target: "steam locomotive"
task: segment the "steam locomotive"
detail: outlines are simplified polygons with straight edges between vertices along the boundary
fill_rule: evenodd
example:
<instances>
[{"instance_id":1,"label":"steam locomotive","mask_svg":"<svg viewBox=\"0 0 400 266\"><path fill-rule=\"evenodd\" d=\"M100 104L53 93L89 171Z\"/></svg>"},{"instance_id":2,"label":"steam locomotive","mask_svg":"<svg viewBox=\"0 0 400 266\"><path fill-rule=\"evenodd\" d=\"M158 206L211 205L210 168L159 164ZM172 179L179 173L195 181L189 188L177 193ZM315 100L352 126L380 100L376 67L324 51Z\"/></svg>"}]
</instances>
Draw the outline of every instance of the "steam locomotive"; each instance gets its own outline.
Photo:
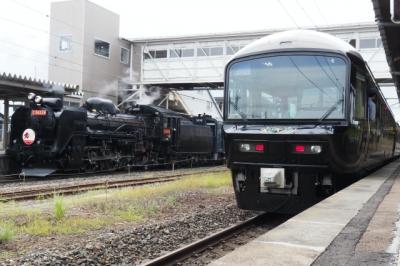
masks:
<instances>
[{"instance_id":1,"label":"steam locomotive","mask_svg":"<svg viewBox=\"0 0 400 266\"><path fill-rule=\"evenodd\" d=\"M174 161L195 160L217 160L223 157L223 150L221 136L222 123L207 115L191 116L185 115L155 106L138 105L130 107L122 114L110 100L98 98L89 98L82 107L63 107L61 98L43 98L30 93L28 97L30 105L21 107L14 112L11 122L10 144L7 152L18 167L23 168L26 175L37 176L46 176L58 170L67 171L84 171L89 172L123 168L130 165L142 165L167 164Z\"/></svg>"},{"instance_id":2,"label":"steam locomotive","mask_svg":"<svg viewBox=\"0 0 400 266\"><path fill-rule=\"evenodd\" d=\"M367 64L356 50L344 41L330 35L313 31L295 30L271 35L256 41L236 53L226 66L225 81L224 137L228 166L231 170L236 198L239 208L284 213L294 213L302 210L365 174L365 170L374 168L400 155L396 121Z\"/></svg>"}]
</instances>

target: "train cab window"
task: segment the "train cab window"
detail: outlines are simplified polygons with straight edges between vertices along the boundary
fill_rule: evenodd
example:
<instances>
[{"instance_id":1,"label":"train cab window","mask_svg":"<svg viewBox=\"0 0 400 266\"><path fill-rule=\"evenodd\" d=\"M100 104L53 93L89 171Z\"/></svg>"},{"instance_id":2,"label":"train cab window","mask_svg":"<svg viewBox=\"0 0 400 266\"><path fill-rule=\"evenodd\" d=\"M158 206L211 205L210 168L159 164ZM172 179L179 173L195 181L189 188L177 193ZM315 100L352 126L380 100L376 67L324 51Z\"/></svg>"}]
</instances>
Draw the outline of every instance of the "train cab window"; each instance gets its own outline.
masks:
<instances>
[{"instance_id":1,"label":"train cab window","mask_svg":"<svg viewBox=\"0 0 400 266\"><path fill-rule=\"evenodd\" d=\"M353 68L352 75L352 81L351 81L354 104L354 111L353 115L355 120L361 120L365 119L366 92L367 82L365 75L360 71L360 69Z\"/></svg>"},{"instance_id":2,"label":"train cab window","mask_svg":"<svg viewBox=\"0 0 400 266\"><path fill-rule=\"evenodd\" d=\"M342 58L334 56L318 55L278 55L258 58L237 62L229 67L228 96L226 108L228 119L311 119L315 120L326 119L344 119L346 72L346 63Z\"/></svg>"}]
</instances>

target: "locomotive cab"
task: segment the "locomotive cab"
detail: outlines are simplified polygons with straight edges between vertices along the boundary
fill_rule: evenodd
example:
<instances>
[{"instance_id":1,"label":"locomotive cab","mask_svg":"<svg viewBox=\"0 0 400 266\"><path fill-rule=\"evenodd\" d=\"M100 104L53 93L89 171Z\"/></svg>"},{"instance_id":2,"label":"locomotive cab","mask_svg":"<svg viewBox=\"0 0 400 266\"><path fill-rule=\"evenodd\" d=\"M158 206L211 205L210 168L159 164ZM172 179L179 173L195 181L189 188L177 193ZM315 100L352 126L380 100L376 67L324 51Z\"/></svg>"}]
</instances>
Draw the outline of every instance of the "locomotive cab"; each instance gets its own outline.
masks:
<instances>
[{"instance_id":1,"label":"locomotive cab","mask_svg":"<svg viewBox=\"0 0 400 266\"><path fill-rule=\"evenodd\" d=\"M54 157L58 157L65 152L67 145L72 142L72 136L75 131L80 131L84 130L86 119L86 113L79 109L75 108L62 108L62 99L58 98L45 98L31 93L28 95L29 105L18 108L12 116L11 123L10 145L7 150L7 154L11 156L15 162L19 163L21 168L25 169L24 174L33 176L37 175L42 176L50 174L66 160L54 160ZM68 150L69 160L69 166L74 165L75 159L72 155L79 151L80 146L76 145Z\"/></svg>"}]
</instances>

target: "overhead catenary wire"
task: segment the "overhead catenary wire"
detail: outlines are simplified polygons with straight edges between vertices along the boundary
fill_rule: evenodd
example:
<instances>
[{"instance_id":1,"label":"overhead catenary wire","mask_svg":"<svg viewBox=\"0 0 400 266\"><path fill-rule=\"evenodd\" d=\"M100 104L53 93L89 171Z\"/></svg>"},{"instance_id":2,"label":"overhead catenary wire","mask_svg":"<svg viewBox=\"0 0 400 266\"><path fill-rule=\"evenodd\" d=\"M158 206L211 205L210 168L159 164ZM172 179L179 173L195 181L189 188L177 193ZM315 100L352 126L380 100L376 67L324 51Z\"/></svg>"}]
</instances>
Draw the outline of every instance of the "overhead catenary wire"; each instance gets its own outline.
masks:
<instances>
[{"instance_id":1,"label":"overhead catenary wire","mask_svg":"<svg viewBox=\"0 0 400 266\"><path fill-rule=\"evenodd\" d=\"M288 11L281 1L282 0L277 0L277 1L284 11L295 25L297 25L295 26L299 29L301 28L297 23L296 21Z\"/></svg>"},{"instance_id":2,"label":"overhead catenary wire","mask_svg":"<svg viewBox=\"0 0 400 266\"><path fill-rule=\"evenodd\" d=\"M0 53L16 56L22 58L26 58L32 61L34 61L40 64L44 64L62 68L73 71L76 71L80 73L83 72L85 73L89 71L83 70L84 65L64 58L62 58L56 55L50 54L49 52L45 52L19 44L0 39L0 42L15 46L18 46L22 48L31 50L37 53L43 54L56 60L64 61L68 63L71 63L77 66L82 67L82 70L69 68L67 67L49 63L47 63L28 57L14 54L10 53L6 53L0 50ZM123 76L115 75L105 71L100 71L96 70L96 73L101 73L106 75L107 76L119 79L123 79L127 78L127 76ZM94 76L103 77L100 75L96 75ZM94 73L88 73L91 75Z\"/></svg>"},{"instance_id":3,"label":"overhead catenary wire","mask_svg":"<svg viewBox=\"0 0 400 266\"><path fill-rule=\"evenodd\" d=\"M49 19L49 20L53 20L65 25L71 28L74 28L80 31L81 32L83 32L83 29L75 25L73 25L65 21L54 17L49 14L48 14L30 6L24 3L22 3L16 0L9 0L9 1L26 9L34 12Z\"/></svg>"},{"instance_id":4,"label":"overhead catenary wire","mask_svg":"<svg viewBox=\"0 0 400 266\"><path fill-rule=\"evenodd\" d=\"M317 2L317 0L313 0L314 4L314 5L316 8L318 12L324 21L325 23L325 25L329 25L329 24L324 14L320 8Z\"/></svg>"},{"instance_id":5,"label":"overhead catenary wire","mask_svg":"<svg viewBox=\"0 0 400 266\"><path fill-rule=\"evenodd\" d=\"M85 70L81 70L70 68L67 67L49 63L46 63L42 61L40 61L30 57L20 55L2 51L0 49L0 53L13 56L18 57L32 61L42 65L48 66L52 66L75 72L80 73L88 73L90 77L91 76L103 77L103 75L95 74L97 73L87 71ZM124 79L124 77L110 74L109 73L105 73L108 74L110 76L116 77L119 79Z\"/></svg>"},{"instance_id":6,"label":"overhead catenary wire","mask_svg":"<svg viewBox=\"0 0 400 266\"><path fill-rule=\"evenodd\" d=\"M313 26L317 29L318 29L318 27L314 21L308 13L304 8L299 2L298 0L295 0L297 4L309 20Z\"/></svg>"},{"instance_id":7,"label":"overhead catenary wire","mask_svg":"<svg viewBox=\"0 0 400 266\"><path fill-rule=\"evenodd\" d=\"M6 43L4 44L12 46L17 46L22 48L30 50L37 53L45 55L54 59L60 60L63 61L80 66L84 66L82 64L75 62L71 60L65 59L55 55L53 55L48 52L43 51L39 50L23 45L12 42L2 39L0 39L1 44L2 43Z\"/></svg>"}]
</instances>

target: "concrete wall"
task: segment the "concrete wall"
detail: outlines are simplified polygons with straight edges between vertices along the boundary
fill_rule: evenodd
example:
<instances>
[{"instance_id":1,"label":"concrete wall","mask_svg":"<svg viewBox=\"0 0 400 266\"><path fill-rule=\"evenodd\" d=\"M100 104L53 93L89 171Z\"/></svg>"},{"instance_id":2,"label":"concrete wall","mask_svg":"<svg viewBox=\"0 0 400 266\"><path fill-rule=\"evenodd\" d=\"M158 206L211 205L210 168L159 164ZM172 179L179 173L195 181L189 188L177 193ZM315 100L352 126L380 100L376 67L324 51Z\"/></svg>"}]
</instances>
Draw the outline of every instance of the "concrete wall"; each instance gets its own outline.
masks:
<instances>
[{"instance_id":1,"label":"concrete wall","mask_svg":"<svg viewBox=\"0 0 400 266\"><path fill-rule=\"evenodd\" d=\"M78 84L84 94L84 99L94 96L99 96L107 98L117 102L119 83L129 79L129 64L120 63L121 47L125 48L129 50L130 44L126 41L119 39L119 15L112 12L86 0L72 0L63 2L53 2L51 8L51 35L68 35L72 36L72 49L69 51L60 51L60 38L51 38L50 43L50 54L49 79L57 81ZM95 54L94 45L96 39L110 43L110 49L108 58Z\"/></svg>"},{"instance_id":2,"label":"concrete wall","mask_svg":"<svg viewBox=\"0 0 400 266\"><path fill-rule=\"evenodd\" d=\"M82 87L83 74L82 69L83 62L84 22L84 17L85 1L75 0L76 1L56 2L51 3L51 15L52 17L50 25L49 56L49 80L57 82L62 82L80 85ZM72 40L72 49L67 51L60 51L59 47L60 43L60 38L63 36L71 36Z\"/></svg>"},{"instance_id":3,"label":"concrete wall","mask_svg":"<svg viewBox=\"0 0 400 266\"><path fill-rule=\"evenodd\" d=\"M117 97L118 81L129 79L129 66L120 62L121 47L128 49L130 48L128 41L124 41L119 38L119 15L109 11L90 2L86 2L85 17L85 33L84 40L87 45L84 48L83 59L85 72L83 78L83 88L85 91L85 98L92 96L102 96L116 101ZM97 38L110 43L110 54L109 58L102 57L94 53L94 43Z\"/></svg>"}]
</instances>

